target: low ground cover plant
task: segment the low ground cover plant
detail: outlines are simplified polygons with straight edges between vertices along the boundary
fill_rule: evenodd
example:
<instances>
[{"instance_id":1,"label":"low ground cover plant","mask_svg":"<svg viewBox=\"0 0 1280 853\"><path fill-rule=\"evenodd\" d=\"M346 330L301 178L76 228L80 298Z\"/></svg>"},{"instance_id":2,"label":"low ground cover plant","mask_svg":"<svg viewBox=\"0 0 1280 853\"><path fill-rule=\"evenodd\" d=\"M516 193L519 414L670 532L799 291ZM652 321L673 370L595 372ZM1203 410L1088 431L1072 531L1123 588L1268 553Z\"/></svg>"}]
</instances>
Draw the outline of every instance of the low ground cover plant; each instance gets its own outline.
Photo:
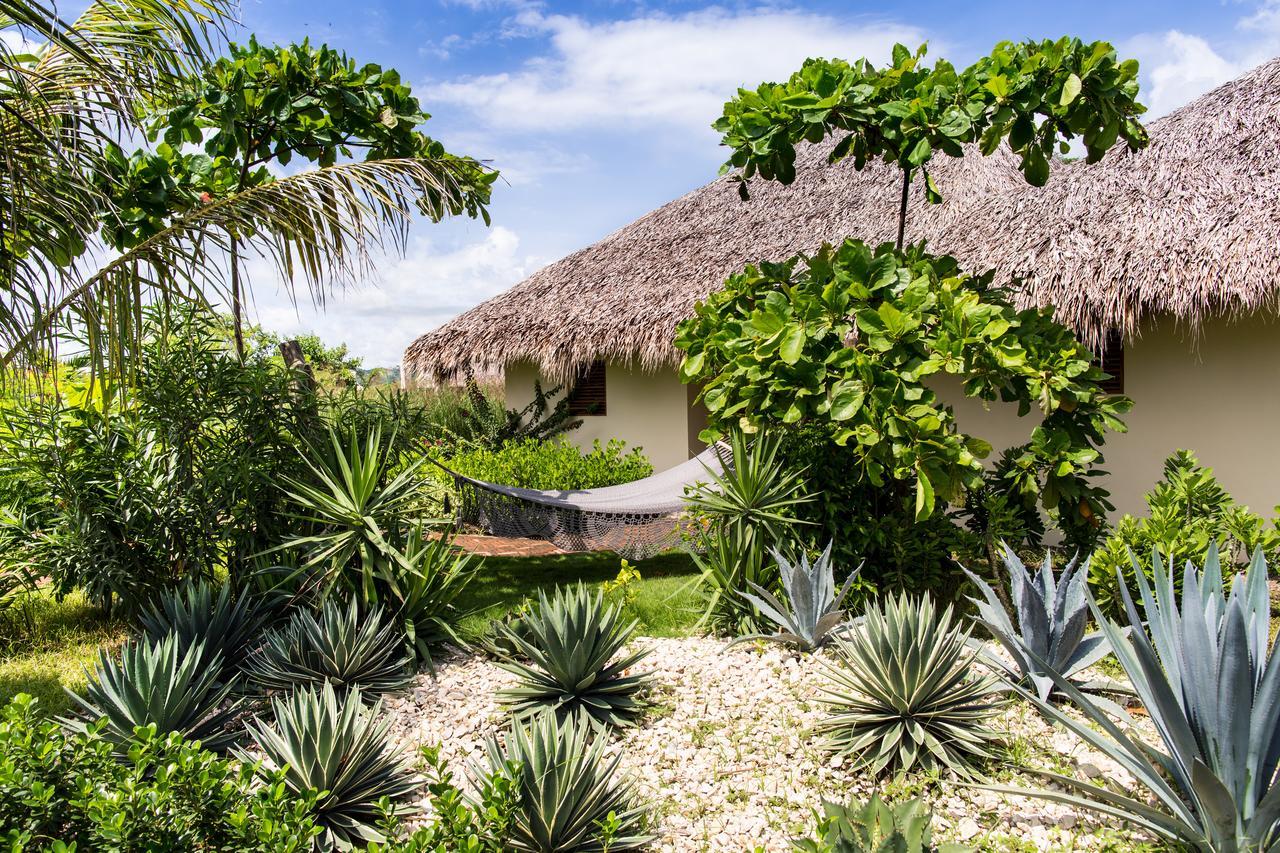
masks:
<instances>
[{"instance_id":1,"label":"low ground cover plant","mask_svg":"<svg viewBox=\"0 0 1280 853\"><path fill-rule=\"evenodd\" d=\"M884 850L899 853L966 853L968 848L954 844L934 845L932 839L932 813L920 799L912 799L896 804L885 803L876 793L865 803L856 802L846 805L825 801L816 816L816 837L798 839L793 848L800 853L879 853Z\"/></svg>"},{"instance_id":2,"label":"low ground cover plant","mask_svg":"<svg viewBox=\"0 0 1280 853\"><path fill-rule=\"evenodd\" d=\"M226 850L295 853L310 851L317 831L310 816L313 793L296 796L283 786L279 772L256 777L252 767L219 756L174 734L160 736L152 725L132 733L127 753L121 755L116 739L105 736L101 724L73 731L45 718L35 700L22 694L0 710L0 841L15 849L72 849L102 851L158 850Z\"/></svg>"}]
</instances>

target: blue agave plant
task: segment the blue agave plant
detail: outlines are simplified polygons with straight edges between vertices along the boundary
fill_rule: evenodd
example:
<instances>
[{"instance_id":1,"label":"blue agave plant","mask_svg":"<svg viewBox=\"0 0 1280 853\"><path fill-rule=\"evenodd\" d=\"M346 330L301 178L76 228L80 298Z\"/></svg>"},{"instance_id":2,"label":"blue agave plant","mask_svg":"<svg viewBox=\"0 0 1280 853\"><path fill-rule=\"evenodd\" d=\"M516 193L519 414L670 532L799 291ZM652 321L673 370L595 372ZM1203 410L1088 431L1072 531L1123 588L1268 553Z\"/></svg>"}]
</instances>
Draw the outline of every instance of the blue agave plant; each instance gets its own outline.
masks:
<instances>
[{"instance_id":1,"label":"blue agave plant","mask_svg":"<svg viewBox=\"0 0 1280 853\"><path fill-rule=\"evenodd\" d=\"M1010 578L1009 590L1016 625L990 585L966 569L966 574L982 595L981 599L971 598L978 611L978 620L1009 653L1012 663L996 655L984 654L983 661L1001 669L1016 682L1030 684L1041 700L1048 700L1055 689L1052 671L1070 678L1110 654L1110 646L1102 632L1085 633L1089 618L1087 587L1088 564L1078 564L1074 558L1055 576L1050 553L1046 552L1042 565L1033 577L1013 550L1004 544L1004 562ZM1086 690L1116 686L1100 681L1077 685Z\"/></svg>"},{"instance_id":2,"label":"blue agave plant","mask_svg":"<svg viewBox=\"0 0 1280 853\"><path fill-rule=\"evenodd\" d=\"M804 651L811 651L826 643L847 618L841 606L860 570L855 570L837 591L831 559L833 540L817 559L811 562L806 554L802 554L798 562L790 561L775 549L769 550L778 565L787 600L785 604L775 595L758 584L748 581L755 594L746 592L740 593L766 618L773 622L779 629L775 634L752 634L741 637L734 642L763 639L795 646Z\"/></svg>"},{"instance_id":3,"label":"blue agave plant","mask_svg":"<svg viewBox=\"0 0 1280 853\"><path fill-rule=\"evenodd\" d=\"M1258 552L1244 576L1236 576L1228 594L1216 547L1210 547L1203 573L1188 562L1183 573L1181 601L1175 589L1174 574L1154 555L1154 583L1149 585L1142 570L1135 573L1147 622L1142 619L1123 580L1119 583L1130 632L1107 620L1092 599L1089 606L1141 700L1160 738L1159 748L1135 740L1061 673L1050 671L1056 686L1079 706L1090 722L1080 721L1033 694L1026 694L1044 713L1123 766L1150 795L1140 799L1059 774L1044 773L1063 790L998 789L1067 803L1125 819L1170 843L1212 853L1275 850L1280 846L1280 659L1269 636L1270 608L1266 562Z\"/></svg>"}]
</instances>

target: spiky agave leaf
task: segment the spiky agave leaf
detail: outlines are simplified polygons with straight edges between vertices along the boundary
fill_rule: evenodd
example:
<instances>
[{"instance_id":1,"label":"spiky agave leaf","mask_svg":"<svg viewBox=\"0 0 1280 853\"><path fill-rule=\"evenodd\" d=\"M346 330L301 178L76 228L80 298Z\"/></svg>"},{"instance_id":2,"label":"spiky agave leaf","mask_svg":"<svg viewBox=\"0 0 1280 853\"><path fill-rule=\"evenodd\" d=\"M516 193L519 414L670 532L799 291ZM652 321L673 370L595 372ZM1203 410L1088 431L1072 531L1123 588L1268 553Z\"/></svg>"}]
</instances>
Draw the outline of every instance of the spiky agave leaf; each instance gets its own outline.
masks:
<instances>
[{"instance_id":1,"label":"spiky agave leaf","mask_svg":"<svg viewBox=\"0 0 1280 853\"><path fill-rule=\"evenodd\" d=\"M485 745L490 774L509 772L514 766L518 807L505 842L510 849L532 853L550 853L554 851L606 851L600 827L612 813L616 829L606 848L610 851L630 851L645 848L653 838L645 834L646 812L635 796L631 782L617 778L621 755L606 756L607 738L584 719L572 716L559 722L554 714L544 713L525 721L515 721L503 740L492 738Z\"/></svg>"},{"instance_id":2,"label":"spiky agave leaf","mask_svg":"<svg viewBox=\"0 0 1280 853\"><path fill-rule=\"evenodd\" d=\"M345 849L386 840L376 827L383 813L377 802L385 796L392 802L392 814L403 816L414 810L404 801L419 788L422 781L406 767L400 752L390 747L390 720L381 717L381 701L368 709L358 688L341 697L327 682L317 689L303 688L272 701L274 726L256 718L246 726L257 746L266 757L265 768L285 770L285 784L297 795L313 790L327 792L314 803L314 821L326 831L322 841L326 846Z\"/></svg>"},{"instance_id":3,"label":"spiky agave leaf","mask_svg":"<svg viewBox=\"0 0 1280 853\"><path fill-rule=\"evenodd\" d=\"M922 800L914 799L891 805L881 800L877 793L865 803L843 804L824 802L818 818L817 838L800 839L794 842L795 849L801 853L885 853L968 853L969 848L953 844L945 844L935 847L932 842L932 813Z\"/></svg>"},{"instance_id":4,"label":"spiky agave leaf","mask_svg":"<svg viewBox=\"0 0 1280 853\"><path fill-rule=\"evenodd\" d=\"M634 631L637 623L621 624L621 607L606 603L599 589L593 593L581 582L572 587L561 587L550 600L541 590L537 608L525 618L521 634L503 625L503 642L515 652L504 657L498 665L519 677L517 685L500 691L499 700L518 716L551 710L559 718L581 714L604 726L631 726L646 706L636 695L652 679L649 674L625 674L650 653L644 650L621 654Z\"/></svg>"},{"instance_id":5,"label":"spiky agave leaf","mask_svg":"<svg viewBox=\"0 0 1280 853\"><path fill-rule=\"evenodd\" d=\"M998 684L992 677L973 677L969 671L976 653L968 647L969 633L954 623L950 606L939 617L929 595L915 600L904 594L869 607L857 629L835 639L833 660L823 663L830 680L822 689L821 699L831 714L816 727L827 736L830 748L877 775L886 770L903 773L917 767L946 769L966 777L977 775L975 761L991 757L988 747L997 737L985 724L1002 703L993 694Z\"/></svg>"},{"instance_id":6,"label":"spiky agave leaf","mask_svg":"<svg viewBox=\"0 0 1280 853\"><path fill-rule=\"evenodd\" d=\"M1047 667L1069 678L1104 658L1111 650L1102 632L1085 633L1089 618L1087 590L1088 563L1078 564L1074 558L1055 577L1051 553L1047 552L1039 570L1032 577L1018 556L1005 544L1005 565L1010 575L1010 593L1017 620L1016 627L992 587L972 572L963 570L982 595L982 599L971 598L978 611L978 620L1008 652L1013 661L1012 665L997 655L983 654L984 661L1003 670L1015 680L1030 683L1041 700L1047 700L1054 691L1054 682L1047 670L1037 664L1036 660L1047 661ZM1099 684L1080 685L1084 690L1105 687L1118 690L1120 686Z\"/></svg>"},{"instance_id":7,"label":"spiky agave leaf","mask_svg":"<svg viewBox=\"0 0 1280 853\"><path fill-rule=\"evenodd\" d=\"M1211 546L1202 574L1188 561L1183 574L1180 606L1172 573L1155 553L1152 585L1140 570L1135 573L1147 621L1145 625L1122 578L1119 582L1131 631L1127 635L1090 600L1090 607L1144 706L1160 738L1160 749L1136 740L1062 674L1049 670L1057 687L1075 703L1093 725L1078 720L1033 694L1025 694L1042 712L1124 767L1150 795L1142 800L1060 774L1042 773L1064 790L996 787L992 789L1066 803L1128 821L1171 843L1203 851L1274 850L1280 836L1280 785L1275 778L1280 761L1280 658L1269 636L1270 606L1266 564L1259 551L1245 574L1235 578L1227 595L1217 548Z\"/></svg>"},{"instance_id":8,"label":"spiky agave leaf","mask_svg":"<svg viewBox=\"0 0 1280 853\"><path fill-rule=\"evenodd\" d=\"M433 648L446 641L461 644L453 625L462 617L453 603L475 575L471 557L456 550L448 534L429 539L419 524L410 530L403 553L403 562L387 563L382 577L390 602L391 621L403 632L407 654L418 663L425 664L434 675Z\"/></svg>"},{"instance_id":9,"label":"spiky agave leaf","mask_svg":"<svg viewBox=\"0 0 1280 853\"><path fill-rule=\"evenodd\" d=\"M763 639L795 646L803 651L811 651L826 644L835 630L845 623L846 615L841 606L860 570L853 571L837 595L831 561L833 539L817 560L811 563L807 554L802 553L798 563L793 563L774 548L770 552L778 566L789 606L772 593L758 584L748 581L755 594L743 592L743 597L750 601L762 615L774 622L780 630L773 634L750 634L738 639L734 643L757 639Z\"/></svg>"},{"instance_id":10,"label":"spiky agave leaf","mask_svg":"<svg viewBox=\"0 0 1280 853\"><path fill-rule=\"evenodd\" d=\"M399 634L385 618L380 607L362 610L353 596L345 604L331 599L322 605L318 616L306 610L298 610L284 627L268 632L261 647L247 659L244 669L249 682L265 691L289 691L301 686L328 684L340 694L356 688L370 696L400 689L409 683L412 676Z\"/></svg>"},{"instance_id":11,"label":"spiky agave leaf","mask_svg":"<svg viewBox=\"0 0 1280 853\"><path fill-rule=\"evenodd\" d=\"M163 591L138 617L139 625L145 635L157 640L171 633L176 637L181 652L199 643L203 649L202 668L211 668L215 657L220 654L220 680L227 680L226 676L240 667L249 651L251 645L273 619L275 611L265 599L244 589L233 597L229 584L217 586L204 579L187 580L177 588Z\"/></svg>"},{"instance_id":12,"label":"spiky agave leaf","mask_svg":"<svg viewBox=\"0 0 1280 853\"><path fill-rule=\"evenodd\" d=\"M65 720L70 725L81 730L87 723L106 718L103 736L119 745L122 753L137 727L155 724L158 735L177 733L190 740L199 740L208 749L221 750L230 745L236 736L225 727L240 705L228 700L230 685L219 683L220 657L207 658L200 643L184 647L173 633L157 640L144 638L126 642L121 649L118 663L104 650L100 650L96 670L90 677L83 696L67 691L80 707L80 718Z\"/></svg>"}]
</instances>

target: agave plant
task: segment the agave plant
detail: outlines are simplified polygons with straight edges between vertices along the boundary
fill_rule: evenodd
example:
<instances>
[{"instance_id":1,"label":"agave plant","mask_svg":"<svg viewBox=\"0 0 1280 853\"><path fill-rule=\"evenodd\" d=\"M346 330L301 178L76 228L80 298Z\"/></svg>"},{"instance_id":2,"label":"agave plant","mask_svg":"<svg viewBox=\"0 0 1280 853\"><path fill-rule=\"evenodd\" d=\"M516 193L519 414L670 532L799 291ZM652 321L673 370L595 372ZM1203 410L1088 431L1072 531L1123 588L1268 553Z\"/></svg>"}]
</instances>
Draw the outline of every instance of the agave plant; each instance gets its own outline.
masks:
<instances>
[{"instance_id":1,"label":"agave plant","mask_svg":"<svg viewBox=\"0 0 1280 853\"><path fill-rule=\"evenodd\" d=\"M459 617L453 602L474 576L471 557L456 550L450 538L444 535L434 538L426 537L419 524L413 528L407 538L402 561L394 564L384 573L383 582L391 603L392 621L404 633L406 653L415 661L424 664L434 673L433 648L445 641L460 642L453 625Z\"/></svg>"},{"instance_id":2,"label":"agave plant","mask_svg":"<svg viewBox=\"0 0 1280 853\"><path fill-rule=\"evenodd\" d=\"M1266 562L1258 552L1244 575L1236 577L1227 594L1217 547L1210 547L1202 574L1188 561L1182 576L1180 606L1173 572L1165 568L1158 552L1153 557L1153 584L1148 584L1143 570L1134 571L1148 623L1144 624L1126 584L1119 585L1131 632L1105 618L1092 599L1089 605L1159 734L1160 749L1134 739L1062 674L1050 671L1057 687L1081 709L1088 721L1079 720L1033 694L1026 694L1042 712L1121 765L1150 795L1140 799L1059 774L1042 773L1063 790L1000 788L995 789L1062 802L1125 820L1172 844L1215 853L1276 849L1280 841L1280 784L1276 776L1280 758L1280 656L1269 639L1270 609Z\"/></svg>"},{"instance_id":3,"label":"agave plant","mask_svg":"<svg viewBox=\"0 0 1280 853\"><path fill-rule=\"evenodd\" d=\"M800 853L881 853L967 853L968 848L953 844L945 844L935 847L932 842L932 812L920 799L913 799L894 805L883 802L876 793L864 804L844 805L824 801L821 815L817 815L817 838L800 839L794 842L794 849Z\"/></svg>"},{"instance_id":4,"label":"agave plant","mask_svg":"<svg viewBox=\"0 0 1280 853\"><path fill-rule=\"evenodd\" d=\"M807 554L802 554L798 564L788 560L776 550L769 549L779 568L783 587L786 591L789 607L765 588L753 582L748 583L755 593L741 593L767 618L773 621L780 630L773 634L749 634L738 639L734 643L762 639L792 645L803 651L812 651L826 644L838 628L846 622L846 615L841 606L859 572L855 569L837 593L831 559L833 541L829 543L817 560L811 563Z\"/></svg>"},{"instance_id":5,"label":"agave plant","mask_svg":"<svg viewBox=\"0 0 1280 853\"><path fill-rule=\"evenodd\" d=\"M969 633L954 623L950 606L938 617L930 597L913 600L905 595L869 607L858 629L835 639L833 661L824 663L831 680L820 697L831 713L817 728L827 735L830 748L876 775L889 768L901 774L915 767L947 769L967 778L976 774L975 760L991 757L988 748L996 735L984 724L1001 704L992 696L997 684L993 677L972 678L969 671L976 653L969 647Z\"/></svg>"},{"instance_id":6,"label":"agave plant","mask_svg":"<svg viewBox=\"0 0 1280 853\"><path fill-rule=\"evenodd\" d=\"M208 669L215 656L221 655L222 676L240 667L248 653L250 646L275 616L274 608L263 598L243 589L233 597L229 585L218 587L203 579L189 580L177 589L165 590L138 617L143 634L154 640L173 633L182 652L198 643L202 646L204 658L201 666Z\"/></svg>"},{"instance_id":7,"label":"agave plant","mask_svg":"<svg viewBox=\"0 0 1280 853\"><path fill-rule=\"evenodd\" d=\"M348 849L370 842L386 841L376 826L385 816L400 817L413 810L404 800L418 789L421 781L406 767L399 753L390 748L390 721L380 717L381 701L367 709L360 691L355 688L342 697L327 682L317 689L303 688L271 702L276 724L271 727L258 718L248 723L248 730L265 759L264 770L283 770L285 784L297 796L312 791L324 792L313 805L315 822L326 830L321 842L331 848ZM378 804L384 796L390 803L388 815Z\"/></svg>"},{"instance_id":8,"label":"agave plant","mask_svg":"<svg viewBox=\"0 0 1280 853\"><path fill-rule=\"evenodd\" d=\"M1050 554L1046 553L1039 571L1032 577L1016 554L1006 544L1004 562L1010 576L1010 594L1017 620L1016 627L990 585L966 569L965 573L982 594L982 600L971 599L978 609L978 619L1013 658L1012 664L996 654L983 654L984 662L1003 670L1015 681L1030 684L1041 700L1047 701L1054 692L1054 682L1049 670L1070 678L1110 654L1110 646L1102 632L1085 633L1089 619L1087 587L1088 563L1079 566L1073 558L1055 578ZM1082 690L1117 689L1118 685L1096 681L1078 685Z\"/></svg>"},{"instance_id":9,"label":"agave plant","mask_svg":"<svg viewBox=\"0 0 1280 853\"><path fill-rule=\"evenodd\" d=\"M559 722L554 714L540 714L527 721L514 723L502 742L495 738L488 740L486 751L491 776L514 771L518 805L505 842L509 849L539 853L558 851L630 851L645 848L653 838L644 834L646 815L628 782L617 778L621 755L606 756L606 738L585 720L574 716Z\"/></svg>"},{"instance_id":10,"label":"agave plant","mask_svg":"<svg viewBox=\"0 0 1280 853\"><path fill-rule=\"evenodd\" d=\"M600 591L591 592L582 582L574 586L558 589L551 600L540 590L538 607L524 619L523 636L505 625L502 629L504 643L516 651L500 660L499 665L519 678L517 685L500 691L499 698L517 717L548 710L560 718L582 714L605 726L625 726L633 724L646 705L635 696L648 682L651 676L625 673L648 655L648 650L621 654L637 624L622 625L620 607L606 604Z\"/></svg>"},{"instance_id":11,"label":"agave plant","mask_svg":"<svg viewBox=\"0 0 1280 853\"><path fill-rule=\"evenodd\" d=\"M365 602L377 601L376 582L389 563L404 560L395 544L407 515L421 497L423 485L416 471L426 460L422 458L388 480L388 471L393 461L383 442L379 425L367 430L362 444L354 428L344 436L330 426L328 447L304 455L304 460L312 475L308 481L289 479L285 484L286 493L301 509L297 520L317 528L317 533L293 538L275 550L296 550L304 556L301 570L312 572L322 601L335 589L359 590ZM349 569L355 570L355 578L349 576Z\"/></svg>"},{"instance_id":12,"label":"agave plant","mask_svg":"<svg viewBox=\"0 0 1280 853\"><path fill-rule=\"evenodd\" d=\"M245 672L250 682L265 691L288 691L300 686L328 684L340 694L358 688L367 696L401 689L411 681L410 662L402 647L402 641L394 626L388 623L379 607L361 610L353 596L345 604L332 600L325 602L317 615L305 610L295 611L288 624L267 634L262 647L249 657L245 665Z\"/></svg>"},{"instance_id":13,"label":"agave plant","mask_svg":"<svg viewBox=\"0 0 1280 853\"><path fill-rule=\"evenodd\" d=\"M116 743L123 752L137 727L154 725L158 735L177 733L189 740L199 740L208 749L221 750L233 742L234 736L225 726L238 709L238 702L228 700L230 685L219 683L220 655L206 656L201 642L183 647L176 635L170 634L159 640L141 639L124 643L118 662L100 649L96 671L90 677L83 697L67 690L80 707L80 718L64 720L72 727L83 730L88 723L105 718L103 737Z\"/></svg>"}]
</instances>

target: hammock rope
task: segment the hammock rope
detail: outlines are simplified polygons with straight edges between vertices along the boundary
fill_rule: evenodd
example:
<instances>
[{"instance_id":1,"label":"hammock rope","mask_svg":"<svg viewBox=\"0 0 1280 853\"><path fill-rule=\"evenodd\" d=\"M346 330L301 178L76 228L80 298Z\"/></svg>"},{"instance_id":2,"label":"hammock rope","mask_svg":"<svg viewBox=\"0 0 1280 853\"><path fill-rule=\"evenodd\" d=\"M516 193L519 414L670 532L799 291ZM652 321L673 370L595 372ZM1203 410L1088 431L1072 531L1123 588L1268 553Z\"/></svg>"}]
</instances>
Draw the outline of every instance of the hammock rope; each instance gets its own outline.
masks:
<instances>
[{"instance_id":1,"label":"hammock rope","mask_svg":"<svg viewBox=\"0 0 1280 853\"><path fill-rule=\"evenodd\" d=\"M680 518L687 488L721 473L726 465L721 452L714 444L699 455L666 471L629 483L595 489L559 491L529 489L485 482L456 472L434 459L429 459L453 478L458 495L457 516L459 523L475 525L496 536L545 539L566 551L588 551L611 550L631 559L642 559L682 544Z\"/></svg>"}]
</instances>

